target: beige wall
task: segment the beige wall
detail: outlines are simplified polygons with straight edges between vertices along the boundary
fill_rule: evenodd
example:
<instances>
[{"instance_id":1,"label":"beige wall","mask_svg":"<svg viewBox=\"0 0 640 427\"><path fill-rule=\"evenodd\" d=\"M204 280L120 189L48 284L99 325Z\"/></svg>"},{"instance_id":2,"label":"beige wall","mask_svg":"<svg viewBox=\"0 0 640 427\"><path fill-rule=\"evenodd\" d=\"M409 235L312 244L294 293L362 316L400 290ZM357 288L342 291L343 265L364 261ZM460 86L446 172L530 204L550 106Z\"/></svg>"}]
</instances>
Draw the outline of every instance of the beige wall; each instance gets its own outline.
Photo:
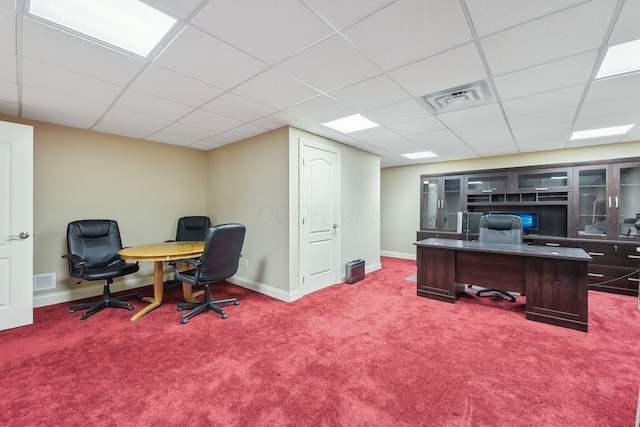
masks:
<instances>
[{"instance_id":1,"label":"beige wall","mask_svg":"<svg viewBox=\"0 0 640 427\"><path fill-rule=\"evenodd\" d=\"M55 290L38 292L34 297L36 306L67 300L70 291L87 289L86 283L78 287L75 279L69 278L66 261L60 257L66 253L66 227L69 222L80 219L103 218L118 220L124 246L158 242L174 238L179 216L207 214L207 179L207 156L203 151L31 121L0 116L0 120L28 124L34 126L34 274L56 273L58 286ZM114 289L152 283L152 263L142 263L139 273L114 281ZM103 284L96 284L100 293Z\"/></svg>"},{"instance_id":2,"label":"beige wall","mask_svg":"<svg viewBox=\"0 0 640 427\"><path fill-rule=\"evenodd\" d=\"M380 164L378 156L290 127L286 127L210 151L208 166L208 211L215 222L242 222L248 228L240 267L235 279L242 285L286 301L296 300L299 296L298 239L297 209L298 203L298 152L300 138L339 148L341 153L341 261L343 274L346 261L356 258L364 258L371 269L379 268L380 229L379 218L379 180Z\"/></svg>"},{"instance_id":3,"label":"beige wall","mask_svg":"<svg viewBox=\"0 0 640 427\"><path fill-rule=\"evenodd\" d=\"M235 274L245 280L245 284L254 288L268 286L286 293L289 286L288 277L289 259L288 236L288 194L289 182L288 159L288 132L286 127L209 151L208 162L208 211L214 223L238 222L243 223L247 229L239 271Z\"/></svg>"},{"instance_id":4,"label":"beige wall","mask_svg":"<svg viewBox=\"0 0 640 427\"><path fill-rule=\"evenodd\" d=\"M472 170L480 170L500 168L603 160L638 156L640 152L640 142L629 142L627 143L613 144L549 151L457 161L431 163L401 167L386 168L381 170L381 204L382 208L381 235L381 249L384 255L391 255L411 258L415 258L415 249L413 245L419 225L420 205L420 175L462 172Z\"/></svg>"}]
</instances>

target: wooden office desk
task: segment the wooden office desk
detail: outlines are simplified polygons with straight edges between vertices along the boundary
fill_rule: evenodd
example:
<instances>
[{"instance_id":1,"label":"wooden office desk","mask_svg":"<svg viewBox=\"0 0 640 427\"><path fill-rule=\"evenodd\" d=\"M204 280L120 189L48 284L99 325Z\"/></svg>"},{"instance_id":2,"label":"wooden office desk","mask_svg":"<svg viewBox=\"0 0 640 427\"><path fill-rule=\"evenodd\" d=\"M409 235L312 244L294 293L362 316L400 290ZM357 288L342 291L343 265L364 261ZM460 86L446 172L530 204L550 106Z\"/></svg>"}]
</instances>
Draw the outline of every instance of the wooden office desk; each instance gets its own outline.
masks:
<instances>
[{"instance_id":1,"label":"wooden office desk","mask_svg":"<svg viewBox=\"0 0 640 427\"><path fill-rule=\"evenodd\" d=\"M414 243L417 247L417 295L452 303L465 293L465 284L471 284L526 294L526 319L588 332L588 284L587 267L591 258L583 249L575 248L481 243L483 242L428 238Z\"/></svg>"},{"instance_id":2,"label":"wooden office desk","mask_svg":"<svg viewBox=\"0 0 640 427\"><path fill-rule=\"evenodd\" d=\"M163 297L164 284L163 275L163 264L164 262L187 258L197 258L202 254L204 247L204 242L198 241L179 241L174 242L167 242L137 246L124 248L119 251L119 255L124 259L130 261L154 261L154 297L143 297L142 300L151 304L141 310L130 319L134 321L161 305ZM183 288L186 300L191 298L191 285L187 289Z\"/></svg>"}]
</instances>

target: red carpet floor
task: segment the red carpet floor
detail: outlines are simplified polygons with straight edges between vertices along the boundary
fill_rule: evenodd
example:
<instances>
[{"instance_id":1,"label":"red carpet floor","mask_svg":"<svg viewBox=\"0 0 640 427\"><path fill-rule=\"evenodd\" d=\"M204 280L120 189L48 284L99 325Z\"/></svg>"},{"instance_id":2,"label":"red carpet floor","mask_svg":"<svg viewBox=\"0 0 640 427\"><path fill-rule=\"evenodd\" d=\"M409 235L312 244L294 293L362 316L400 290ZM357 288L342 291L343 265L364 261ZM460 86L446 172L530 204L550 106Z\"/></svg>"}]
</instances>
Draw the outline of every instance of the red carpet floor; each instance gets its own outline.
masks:
<instances>
[{"instance_id":1,"label":"red carpet floor","mask_svg":"<svg viewBox=\"0 0 640 427\"><path fill-rule=\"evenodd\" d=\"M640 317L636 298L589 291L589 333L585 333L525 320L523 299L514 304L494 298L463 297L454 305L416 297L415 283L405 279L416 271L413 261L382 258L383 269L368 275L365 280L352 285L340 284L287 304L233 285L223 285L213 293L218 296L234 295L240 298L241 306L227 306L227 321L212 313L201 314L182 326L174 306L180 299L180 290L172 291L165 304L136 322L129 321L132 312L110 308L80 322L80 313L66 314L69 303L36 309L34 325L0 332L0 376L3 389L0 401L0 426L14 426L386 426L633 426L640 382ZM150 295L150 288L142 288L143 295ZM133 302L137 311L145 304Z\"/></svg>"}]
</instances>

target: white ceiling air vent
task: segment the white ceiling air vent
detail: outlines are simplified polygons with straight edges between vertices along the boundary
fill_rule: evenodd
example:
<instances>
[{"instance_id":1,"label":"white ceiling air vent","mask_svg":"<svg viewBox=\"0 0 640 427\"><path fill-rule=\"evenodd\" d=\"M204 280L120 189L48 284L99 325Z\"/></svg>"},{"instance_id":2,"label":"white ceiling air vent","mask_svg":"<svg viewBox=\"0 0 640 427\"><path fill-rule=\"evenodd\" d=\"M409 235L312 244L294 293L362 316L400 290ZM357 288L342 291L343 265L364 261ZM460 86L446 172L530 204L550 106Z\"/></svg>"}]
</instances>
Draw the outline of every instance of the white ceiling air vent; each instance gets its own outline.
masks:
<instances>
[{"instance_id":1,"label":"white ceiling air vent","mask_svg":"<svg viewBox=\"0 0 640 427\"><path fill-rule=\"evenodd\" d=\"M434 114L438 114L446 112L469 108L496 101L488 83L483 80L433 93L425 95L421 98L429 110Z\"/></svg>"}]
</instances>

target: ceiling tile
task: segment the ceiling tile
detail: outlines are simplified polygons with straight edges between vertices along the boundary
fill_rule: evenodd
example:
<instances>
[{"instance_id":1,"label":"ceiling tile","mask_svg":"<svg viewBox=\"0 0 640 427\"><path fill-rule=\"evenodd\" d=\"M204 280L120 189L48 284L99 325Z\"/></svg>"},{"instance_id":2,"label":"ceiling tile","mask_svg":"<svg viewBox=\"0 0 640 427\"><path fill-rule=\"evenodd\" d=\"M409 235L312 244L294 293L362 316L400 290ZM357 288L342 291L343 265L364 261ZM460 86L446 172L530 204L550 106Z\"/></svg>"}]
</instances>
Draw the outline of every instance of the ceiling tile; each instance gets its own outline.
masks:
<instances>
[{"instance_id":1,"label":"ceiling tile","mask_svg":"<svg viewBox=\"0 0 640 427\"><path fill-rule=\"evenodd\" d=\"M531 126L527 125L521 126L512 126L512 130L517 139L517 144L520 152L529 152L547 150L552 150L565 148L567 140L571 132L571 121L551 123L542 126Z\"/></svg>"},{"instance_id":2,"label":"ceiling tile","mask_svg":"<svg viewBox=\"0 0 640 427\"><path fill-rule=\"evenodd\" d=\"M100 118L107 108L107 106L78 99L62 95L43 91L27 87L23 87L22 92L22 115L24 118L84 129L88 128Z\"/></svg>"},{"instance_id":3,"label":"ceiling tile","mask_svg":"<svg viewBox=\"0 0 640 427\"><path fill-rule=\"evenodd\" d=\"M376 128L372 129L350 134L350 136L358 140L375 146L379 148L386 149L395 152L414 152L418 148L416 144L385 128Z\"/></svg>"},{"instance_id":4,"label":"ceiling tile","mask_svg":"<svg viewBox=\"0 0 640 427\"><path fill-rule=\"evenodd\" d=\"M144 62L129 56L88 41L26 18L23 18L23 56L29 59L107 82L120 85L126 85L143 68Z\"/></svg>"},{"instance_id":5,"label":"ceiling tile","mask_svg":"<svg viewBox=\"0 0 640 427\"><path fill-rule=\"evenodd\" d=\"M353 0L349 1L339 0L299 0L303 3L317 14L330 23L340 31L394 2L396 0Z\"/></svg>"},{"instance_id":6,"label":"ceiling tile","mask_svg":"<svg viewBox=\"0 0 640 427\"><path fill-rule=\"evenodd\" d=\"M631 124L635 124L639 123L640 114L640 96L632 96L623 98L609 100L585 104L581 107L578 120L593 119L594 123L602 123L599 118L607 118L606 122L610 124L606 126L611 126Z\"/></svg>"},{"instance_id":7,"label":"ceiling tile","mask_svg":"<svg viewBox=\"0 0 640 427\"><path fill-rule=\"evenodd\" d=\"M217 87L224 89L229 89L243 82L252 76L257 74L266 68L265 64L193 27L187 27L160 55L156 60L156 64Z\"/></svg>"},{"instance_id":8,"label":"ceiling tile","mask_svg":"<svg viewBox=\"0 0 640 427\"><path fill-rule=\"evenodd\" d=\"M264 105L269 106L277 110L281 110L310 99L320 95L320 92L277 70L270 69L233 89L233 93L252 99Z\"/></svg>"},{"instance_id":9,"label":"ceiling tile","mask_svg":"<svg viewBox=\"0 0 640 427\"><path fill-rule=\"evenodd\" d=\"M16 0L0 0L0 8L8 9L14 11L16 10Z\"/></svg>"},{"instance_id":10,"label":"ceiling tile","mask_svg":"<svg viewBox=\"0 0 640 427\"><path fill-rule=\"evenodd\" d=\"M366 111L363 115L381 125L387 126L420 118L431 117L431 115L424 107L414 100L409 100L394 104L389 105Z\"/></svg>"},{"instance_id":11,"label":"ceiling tile","mask_svg":"<svg viewBox=\"0 0 640 427\"><path fill-rule=\"evenodd\" d=\"M202 2L201 0L182 0L178 1L172 0L145 0L145 2L166 13L175 16L173 17L185 18L191 14Z\"/></svg>"},{"instance_id":12,"label":"ceiling tile","mask_svg":"<svg viewBox=\"0 0 640 427\"><path fill-rule=\"evenodd\" d=\"M412 136L412 135L444 129L444 124L434 117L424 117L421 118L387 126L392 130L402 135Z\"/></svg>"},{"instance_id":13,"label":"ceiling tile","mask_svg":"<svg viewBox=\"0 0 640 427\"><path fill-rule=\"evenodd\" d=\"M248 99L231 93L226 93L205 105L202 109L239 120L244 122L248 122L266 116L275 112L273 108L268 107Z\"/></svg>"},{"instance_id":14,"label":"ceiling tile","mask_svg":"<svg viewBox=\"0 0 640 427\"><path fill-rule=\"evenodd\" d=\"M508 117L514 117L532 114L540 113L565 107L572 107L577 108L585 88L585 84L578 85L534 95L522 97L504 102L503 106L505 113Z\"/></svg>"},{"instance_id":15,"label":"ceiling tile","mask_svg":"<svg viewBox=\"0 0 640 427\"><path fill-rule=\"evenodd\" d=\"M131 88L148 94L194 107L198 107L202 105L223 93L223 90L197 80L178 73L155 65L151 65L132 83Z\"/></svg>"},{"instance_id":16,"label":"ceiling tile","mask_svg":"<svg viewBox=\"0 0 640 427\"><path fill-rule=\"evenodd\" d=\"M474 125L479 125L488 122L495 122L505 119L498 104L493 103L446 113L438 114L436 117L442 122L449 127L467 126Z\"/></svg>"},{"instance_id":17,"label":"ceiling tile","mask_svg":"<svg viewBox=\"0 0 640 427\"><path fill-rule=\"evenodd\" d=\"M8 82L13 83L17 83L17 59L16 55L10 54L0 53L0 81Z\"/></svg>"},{"instance_id":18,"label":"ceiling tile","mask_svg":"<svg viewBox=\"0 0 640 427\"><path fill-rule=\"evenodd\" d=\"M324 23L297 0L273 0L264 2L252 0L219 0L214 2L210 2L197 14L192 23L196 26L227 42L233 46L271 65L275 64L291 56L333 33L330 27ZM224 13L219 12L224 9Z\"/></svg>"},{"instance_id":19,"label":"ceiling tile","mask_svg":"<svg viewBox=\"0 0 640 427\"><path fill-rule=\"evenodd\" d=\"M18 85L15 83L0 81L0 103L15 104L17 105L18 101Z\"/></svg>"},{"instance_id":20,"label":"ceiling tile","mask_svg":"<svg viewBox=\"0 0 640 427\"><path fill-rule=\"evenodd\" d=\"M187 125L180 123L173 123L168 126L162 129L161 133L168 136L183 137L196 141L202 140L214 136L218 134L218 132L197 127ZM150 138L153 138L153 134Z\"/></svg>"},{"instance_id":21,"label":"ceiling tile","mask_svg":"<svg viewBox=\"0 0 640 427\"><path fill-rule=\"evenodd\" d=\"M23 86L37 89L105 105L110 105L117 97L122 92L123 88L117 85L58 68L50 66L27 59L23 59L22 64L22 82Z\"/></svg>"},{"instance_id":22,"label":"ceiling tile","mask_svg":"<svg viewBox=\"0 0 640 427\"><path fill-rule=\"evenodd\" d=\"M502 101L576 85L587 82L591 73L597 54L597 49L585 53L565 58L529 68L495 77L494 81L499 96Z\"/></svg>"},{"instance_id":23,"label":"ceiling tile","mask_svg":"<svg viewBox=\"0 0 640 427\"><path fill-rule=\"evenodd\" d=\"M616 0L601 0L590 2L553 15L480 39L481 45L489 66L494 74L498 75L545 63L576 54L599 48L611 19Z\"/></svg>"},{"instance_id":24,"label":"ceiling tile","mask_svg":"<svg viewBox=\"0 0 640 427\"><path fill-rule=\"evenodd\" d=\"M461 125L455 126L450 128L464 143L473 148L476 153L482 156L489 156L518 153L518 150L510 131L506 124L503 120L494 120L485 122L475 123L470 126Z\"/></svg>"},{"instance_id":25,"label":"ceiling tile","mask_svg":"<svg viewBox=\"0 0 640 427\"><path fill-rule=\"evenodd\" d=\"M237 136L243 138L249 138L266 132L270 130L253 124L246 123L241 125L226 132L226 133Z\"/></svg>"},{"instance_id":26,"label":"ceiling tile","mask_svg":"<svg viewBox=\"0 0 640 427\"><path fill-rule=\"evenodd\" d=\"M474 44L471 43L390 72L389 76L412 95L416 97L485 79L487 75L480 56Z\"/></svg>"},{"instance_id":27,"label":"ceiling tile","mask_svg":"<svg viewBox=\"0 0 640 427\"><path fill-rule=\"evenodd\" d=\"M640 26L638 23L640 16L640 2L636 0L628 0L624 2L620 15L617 20L610 37L609 36L608 45L610 46L623 43L634 40L640 39Z\"/></svg>"},{"instance_id":28,"label":"ceiling tile","mask_svg":"<svg viewBox=\"0 0 640 427\"><path fill-rule=\"evenodd\" d=\"M223 133L199 142L189 145L189 147L194 148L205 150L213 149L229 144L242 140L242 138L234 135Z\"/></svg>"},{"instance_id":29,"label":"ceiling tile","mask_svg":"<svg viewBox=\"0 0 640 427\"><path fill-rule=\"evenodd\" d=\"M180 123L201 128L219 132L223 132L238 126L242 124L242 122L231 118L222 116L217 114L202 110L196 110L180 120Z\"/></svg>"},{"instance_id":30,"label":"ceiling tile","mask_svg":"<svg viewBox=\"0 0 640 427\"><path fill-rule=\"evenodd\" d=\"M401 88L386 76L381 75L331 92L328 95L349 107L357 111L364 111L382 105L391 104L410 99L410 95Z\"/></svg>"},{"instance_id":31,"label":"ceiling tile","mask_svg":"<svg viewBox=\"0 0 640 427\"><path fill-rule=\"evenodd\" d=\"M16 19L16 14L11 10L0 8L0 53L16 54L16 27L15 23Z\"/></svg>"},{"instance_id":32,"label":"ceiling tile","mask_svg":"<svg viewBox=\"0 0 640 427\"><path fill-rule=\"evenodd\" d=\"M276 68L321 91L325 92L348 85L354 82L367 79L379 74L379 70L358 52L342 38L338 36L334 36L279 64ZM337 68L335 64L342 64Z\"/></svg>"},{"instance_id":33,"label":"ceiling tile","mask_svg":"<svg viewBox=\"0 0 640 427\"><path fill-rule=\"evenodd\" d=\"M170 121L160 118L114 108L108 111L100 121L91 129L96 131L143 139L151 135L160 131L171 123Z\"/></svg>"},{"instance_id":34,"label":"ceiling tile","mask_svg":"<svg viewBox=\"0 0 640 427\"><path fill-rule=\"evenodd\" d=\"M586 103L590 103L640 95L640 73L601 80L597 80L591 83L584 101Z\"/></svg>"},{"instance_id":35,"label":"ceiling tile","mask_svg":"<svg viewBox=\"0 0 640 427\"><path fill-rule=\"evenodd\" d=\"M314 125L310 122L303 119L300 119L284 112L279 112L274 114L258 119L253 122L254 124L271 130L280 128L287 125L301 129L304 129Z\"/></svg>"},{"instance_id":36,"label":"ceiling tile","mask_svg":"<svg viewBox=\"0 0 640 427\"><path fill-rule=\"evenodd\" d=\"M177 120L194 110L188 106L156 97L132 90L127 90L117 101L114 106L115 108L164 119L171 121Z\"/></svg>"},{"instance_id":37,"label":"ceiling tile","mask_svg":"<svg viewBox=\"0 0 640 427\"><path fill-rule=\"evenodd\" d=\"M184 135L178 135L170 134L163 132L158 132L146 138L147 140L157 142L181 146L187 146L194 143L198 142L200 140L196 139L190 138Z\"/></svg>"},{"instance_id":38,"label":"ceiling tile","mask_svg":"<svg viewBox=\"0 0 640 427\"><path fill-rule=\"evenodd\" d=\"M561 10L584 2L584 0L494 0L490 1L482 0L465 0L468 9L473 21L477 34L481 37L495 32L500 31Z\"/></svg>"},{"instance_id":39,"label":"ceiling tile","mask_svg":"<svg viewBox=\"0 0 640 427\"><path fill-rule=\"evenodd\" d=\"M440 160L446 160L450 158L458 158L461 154L466 158L471 158L479 155L463 142L453 133L449 129L436 131L410 136L409 139L419 145L422 149L430 151L438 156Z\"/></svg>"},{"instance_id":40,"label":"ceiling tile","mask_svg":"<svg viewBox=\"0 0 640 427\"><path fill-rule=\"evenodd\" d=\"M349 116L355 113L354 111L325 96L320 96L285 110L284 112L293 116L298 117L316 124L321 124L330 121Z\"/></svg>"},{"instance_id":41,"label":"ceiling tile","mask_svg":"<svg viewBox=\"0 0 640 427\"><path fill-rule=\"evenodd\" d=\"M345 36L357 46L363 54L384 70L388 71L407 64L445 51L471 41L471 34L458 3L450 0L400 0L352 26L344 31Z\"/></svg>"}]
</instances>

